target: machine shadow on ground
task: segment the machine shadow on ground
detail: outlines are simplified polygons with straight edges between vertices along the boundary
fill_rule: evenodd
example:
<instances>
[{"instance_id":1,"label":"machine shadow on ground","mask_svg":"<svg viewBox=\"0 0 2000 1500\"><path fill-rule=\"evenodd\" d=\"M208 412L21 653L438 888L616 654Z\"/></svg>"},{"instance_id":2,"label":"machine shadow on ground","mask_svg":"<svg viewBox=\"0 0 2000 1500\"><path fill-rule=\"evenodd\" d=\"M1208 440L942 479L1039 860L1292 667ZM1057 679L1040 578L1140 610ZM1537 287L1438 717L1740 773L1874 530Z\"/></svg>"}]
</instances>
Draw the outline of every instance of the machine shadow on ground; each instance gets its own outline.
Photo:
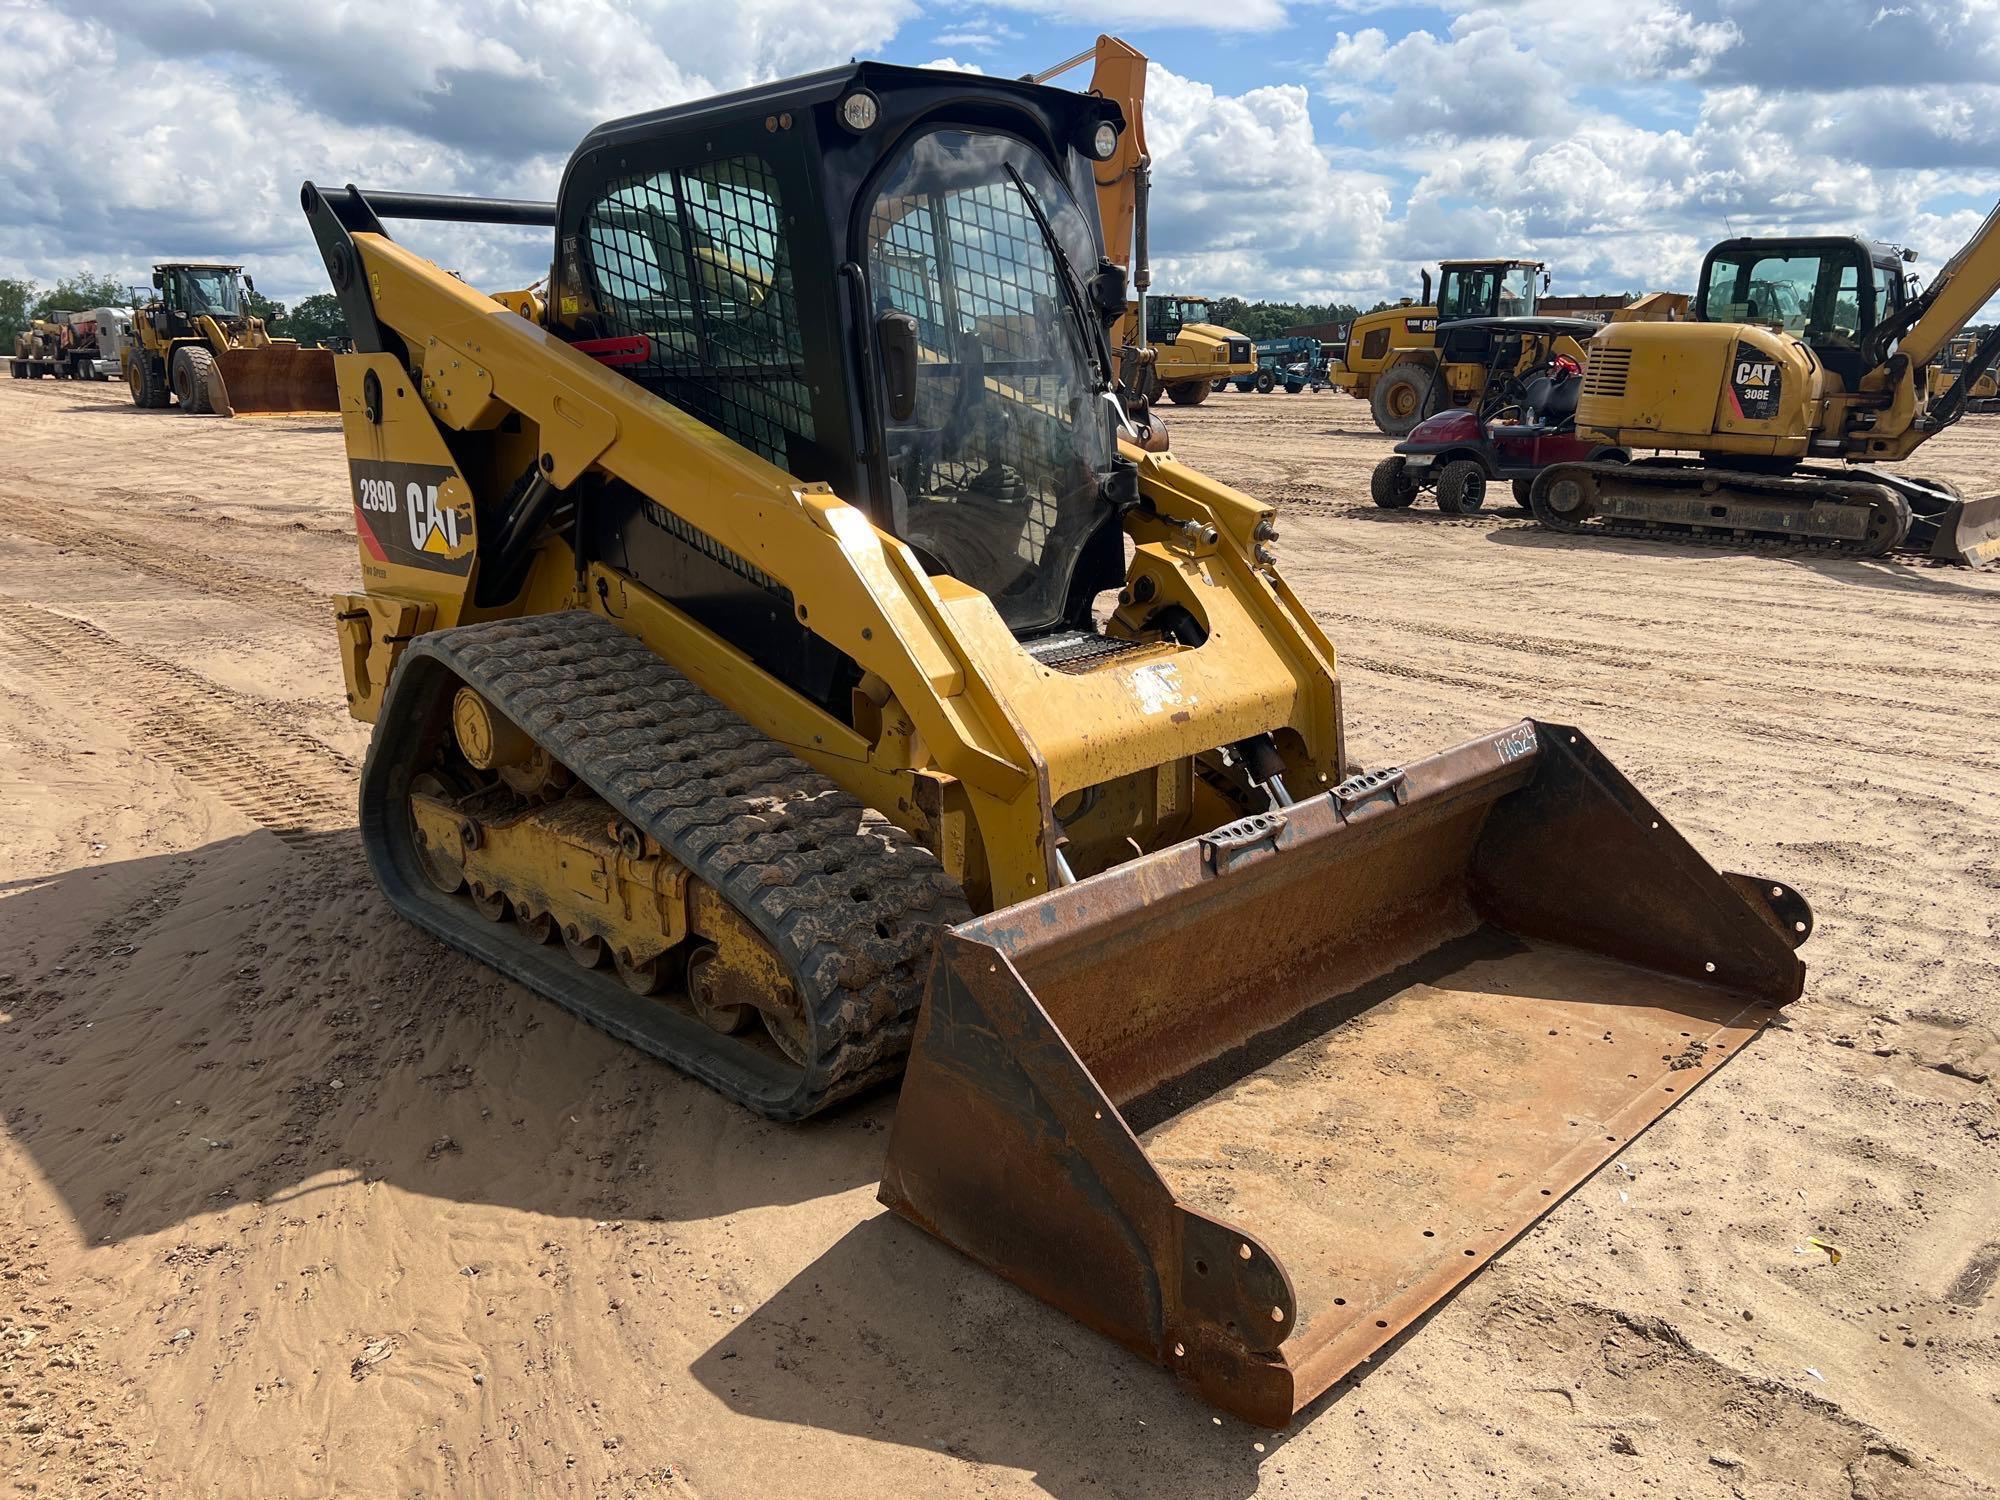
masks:
<instances>
[{"instance_id":1,"label":"machine shadow on ground","mask_svg":"<svg viewBox=\"0 0 2000 1500\"><path fill-rule=\"evenodd\" d=\"M894 1095L880 1092L799 1127L770 1124L436 941L393 914L374 888L353 831L248 833L185 853L92 866L0 888L0 1008L9 1045L0 1058L5 1127L26 1150L91 1245L164 1231L239 1203L288 1204L346 1179L385 1182L413 1193L572 1218L700 1219L824 1197L878 1180Z\"/></svg>"},{"instance_id":2,"label":"machine shadow on ground","mask_svg":"<svg viewBox=\"0 0 2000 1500\"><path fill-rule=\"evenodd\" d=\"M1235 1500L1258 1490L1262 1466L1317 1413L1336 1403L1352 1383L1343 1382L1283 1432L1273 1433L1212 1410L1161 1370L1052 1310L886 1212L855 1227L695 1361L690 1371L709 1392L739 1414L941 1453L966 1461L1028 1471L1054 1497L1190 1495Z\"/></svg>"},{"instance_id":3,"label":"machine shadow on ground","mask_svg":"<svg viewBox=\"0 0 2000 1500\"><path fill-rule=\"evenodd\" d=\"M448 949L392 914L376 894L352 831L247 833L185 853L128 860L0 884L0 1023L10 1043L0 1060L4 1121L90 1246L196 1227L242 1204L308 1215L318 1195L362 1180L436 1198L581 1220L692 1221L825 1197L878 1180L895 1099L890 1089L796 1127L771 1125ZM691 1374L741 1413L1032 1471L1050 1495L1249 1495L1286 1438L1217 1414L1170 1378L884 1211L854 1227L694 1362ZM1292 1424L1293 1433L1356 1383L1351 1376Z\"/></svg>"},{"instance_id":4,"label":"machine shadow on ground","mask_svg":"<svg viewBox=\"0 0 2000 1500\"><path fill-rule=\"evenodd\" d=\"M1638 557L1685 557L1691 562L1710 562L1726 557L1752 557L1781 563L1832 581L1855 586L1918 593L1999 597L1992 588L1968 581L1983 576L1977 571L1915 557L1877 558L1809 555L1778 548L1741 548L1711 547L1625 536L1610 537L1572 536L1533 525L1494 529L1486 539L1501 545L1538 549L1585 549Z\"/></svg>"}]
</instances>

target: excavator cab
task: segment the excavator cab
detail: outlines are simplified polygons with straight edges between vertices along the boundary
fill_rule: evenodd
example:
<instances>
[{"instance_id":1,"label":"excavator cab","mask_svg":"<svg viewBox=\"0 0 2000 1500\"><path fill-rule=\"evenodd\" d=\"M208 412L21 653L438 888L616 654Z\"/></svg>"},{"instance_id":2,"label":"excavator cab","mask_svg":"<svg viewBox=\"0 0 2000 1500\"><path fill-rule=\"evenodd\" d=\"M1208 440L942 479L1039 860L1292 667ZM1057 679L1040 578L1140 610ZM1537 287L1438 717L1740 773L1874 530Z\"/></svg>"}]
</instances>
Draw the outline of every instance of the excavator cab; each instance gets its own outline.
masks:
<instances>
[{"instance_id":1,"label":"excavator cab","mask_svg":"<svg viewBox=\"0 0 2000 1500\"><path fill-rule=\"evenodd\" d=\"M555 205L306 188L301 196L356 343L337 367L364 589L337 602L352 712L376 725L361 783L361 842L392 907L456 946L766 1115L795 1120L905 1073L880 1195L897 1212L1255 1421L1279 1424L1489 1259L1799 992L1809 911L1783 883L1717 873L1574 730L1525 720L1396 767L1348 764L1332 648L1279 572L1273 508L1138 443L1114 385L1103 322L1125 299L1105 274L1092 171L1116 152L1124 119L1113 101L1009 81L862 63L600 127L572 157ZM480 293L387 235L394 216L552 228L550 293Z\"/></svg>"},{"instance_id":2,"label":"excavator cab","mask_svg":"<svg viewBox=\"0 0 2000 1500\"><path fill-rule=\"evenodd\" d=\"M1872 361L1863 354L1868 338L1878 325L1893 322L1908 300L1899 251L1848 236L1780 238L1737 238L1715 245L1705 258L1697 289L1694 318L1697 322L1756 325L1797 335L1853 391Z\"/></svg>"}]
</instances>

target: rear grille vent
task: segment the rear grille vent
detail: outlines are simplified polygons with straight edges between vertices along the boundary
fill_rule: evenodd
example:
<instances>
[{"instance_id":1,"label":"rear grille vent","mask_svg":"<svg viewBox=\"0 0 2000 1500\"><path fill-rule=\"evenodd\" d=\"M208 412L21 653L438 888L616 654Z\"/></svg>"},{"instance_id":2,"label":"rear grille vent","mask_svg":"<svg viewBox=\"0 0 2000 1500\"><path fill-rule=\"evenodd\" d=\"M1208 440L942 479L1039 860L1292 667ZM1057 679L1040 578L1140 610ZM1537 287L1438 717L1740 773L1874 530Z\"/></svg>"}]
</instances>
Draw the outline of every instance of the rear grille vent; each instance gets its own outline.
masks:
<instances>
[{"instance_id":1,"label":"rear grille vent","mask_svg":"<svg viewBox=\"0 0 2000 1500\"><path fill-rule=\"evenodd\" d=\"M1620 399L1626 395L1632 356L1631 349L1613 348L1590 352L1587 358L1581 393L1582 398Z\"/></svg>"},{"instance_id":2,"label":"rear grille vent","mask_svg":"<svg viewBox=\"0 0 2000 1500\"><path fill-rule=\"evenodd\" d=\"M1089 671L1104 660L1141 647L1144 643L1105 636L1085 631L1066 631L1052 634L1023 643L1028 654L1044 666L1073 675Z\"/></svg>"}]
</instances>

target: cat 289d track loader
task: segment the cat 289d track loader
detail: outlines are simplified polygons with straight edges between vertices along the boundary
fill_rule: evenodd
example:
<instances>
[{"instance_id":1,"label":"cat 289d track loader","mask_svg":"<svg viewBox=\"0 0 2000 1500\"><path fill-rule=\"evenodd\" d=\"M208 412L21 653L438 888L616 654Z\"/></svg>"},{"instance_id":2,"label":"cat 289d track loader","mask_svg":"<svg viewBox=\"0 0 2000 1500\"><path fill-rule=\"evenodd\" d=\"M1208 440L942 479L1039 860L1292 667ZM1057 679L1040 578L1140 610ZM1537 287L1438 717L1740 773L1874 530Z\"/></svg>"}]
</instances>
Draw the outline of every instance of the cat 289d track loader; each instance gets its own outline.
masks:
<instances>
[{"instance_id":1,"label":"cat 289d track loader","mask_svg":"<svg viewBox=\"0 0 2000 1500\"><path fill-rule=\"evenodd\" d=\"M1345 757L1333 651L1277 571L1271 508L1133 441L1105 330L1126 302L1091 209L1092 165L1114 154L1123 120L1112 102L1026 83L862 63L599 127L571 158L555 205L304 188L303 201L356 342L337 370L365 588L338 607L351 711L376 725L360 789L363 844L392 905L446 940L766 1115L796 1119L904 1072L881 1196L900 1213L1252 1420L1277 1425L1462 1281L1652 1120L1800 991L1807 908L1784 884L1716 873L1574 729L1524 720L1406 765L1358 773ZM478 292L387 234L395 216L542 225L554 231L547 295Z\"/></svg>"}]
</instances>

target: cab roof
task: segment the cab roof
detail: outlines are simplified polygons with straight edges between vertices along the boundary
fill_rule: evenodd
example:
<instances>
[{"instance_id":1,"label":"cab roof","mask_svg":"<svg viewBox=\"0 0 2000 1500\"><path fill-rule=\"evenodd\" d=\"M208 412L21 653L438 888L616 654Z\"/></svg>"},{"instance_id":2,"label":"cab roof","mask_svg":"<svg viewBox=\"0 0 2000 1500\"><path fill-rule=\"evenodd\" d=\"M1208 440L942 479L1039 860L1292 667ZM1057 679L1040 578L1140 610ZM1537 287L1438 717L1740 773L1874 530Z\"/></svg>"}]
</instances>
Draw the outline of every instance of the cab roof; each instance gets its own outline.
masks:
<instances>
[{"instance_id":1,"label":"cab roof","mask_svg":"<svg viewBox=\"0 0 2000 1500\"><path fill-rule=\"evenodd\" d=\"M927 69L869 61L859 61L605 122L590 130L572 156L577 159L600 147L693 132L747 119L803 111L841 99L858 88L880 96L908 89L950 87L981 98L1008 95L1051 103L1060 99L1073 108L1078 99L1086 99L1101 112L1122 123L1122 113L1114 103L1029 81L942 69Z\"/></svg>"},{"instance_id":2,"label":"cab roof","mask_svg":"<svg viewBox=\"0 0 2000 1500\"><path fill-rule=\"evenodd\" d=\"M1456 258L1441 259L1439 263L1441 268L1498 265L1512 267L1519 266L1540 269L1545 263L1539 259L1524 257L1488 256L1484 257Z\"/></svg>"},{"instance_id":3,"label":"cab roof","mask_svg":"<svg viewBox=\"0 0 2000 1500\"><path fill-rule=\"evenodd\" d=\"M1817 251L1858 248L1871 264L1878 266L1900 266L1905 260L1903 248L1889 243L1853 235L1774 235L1740 236L1718 242L1709 252L1710 257L1742 249L1760 249L1781 246Z\"/></svg>"}]
</instances>

